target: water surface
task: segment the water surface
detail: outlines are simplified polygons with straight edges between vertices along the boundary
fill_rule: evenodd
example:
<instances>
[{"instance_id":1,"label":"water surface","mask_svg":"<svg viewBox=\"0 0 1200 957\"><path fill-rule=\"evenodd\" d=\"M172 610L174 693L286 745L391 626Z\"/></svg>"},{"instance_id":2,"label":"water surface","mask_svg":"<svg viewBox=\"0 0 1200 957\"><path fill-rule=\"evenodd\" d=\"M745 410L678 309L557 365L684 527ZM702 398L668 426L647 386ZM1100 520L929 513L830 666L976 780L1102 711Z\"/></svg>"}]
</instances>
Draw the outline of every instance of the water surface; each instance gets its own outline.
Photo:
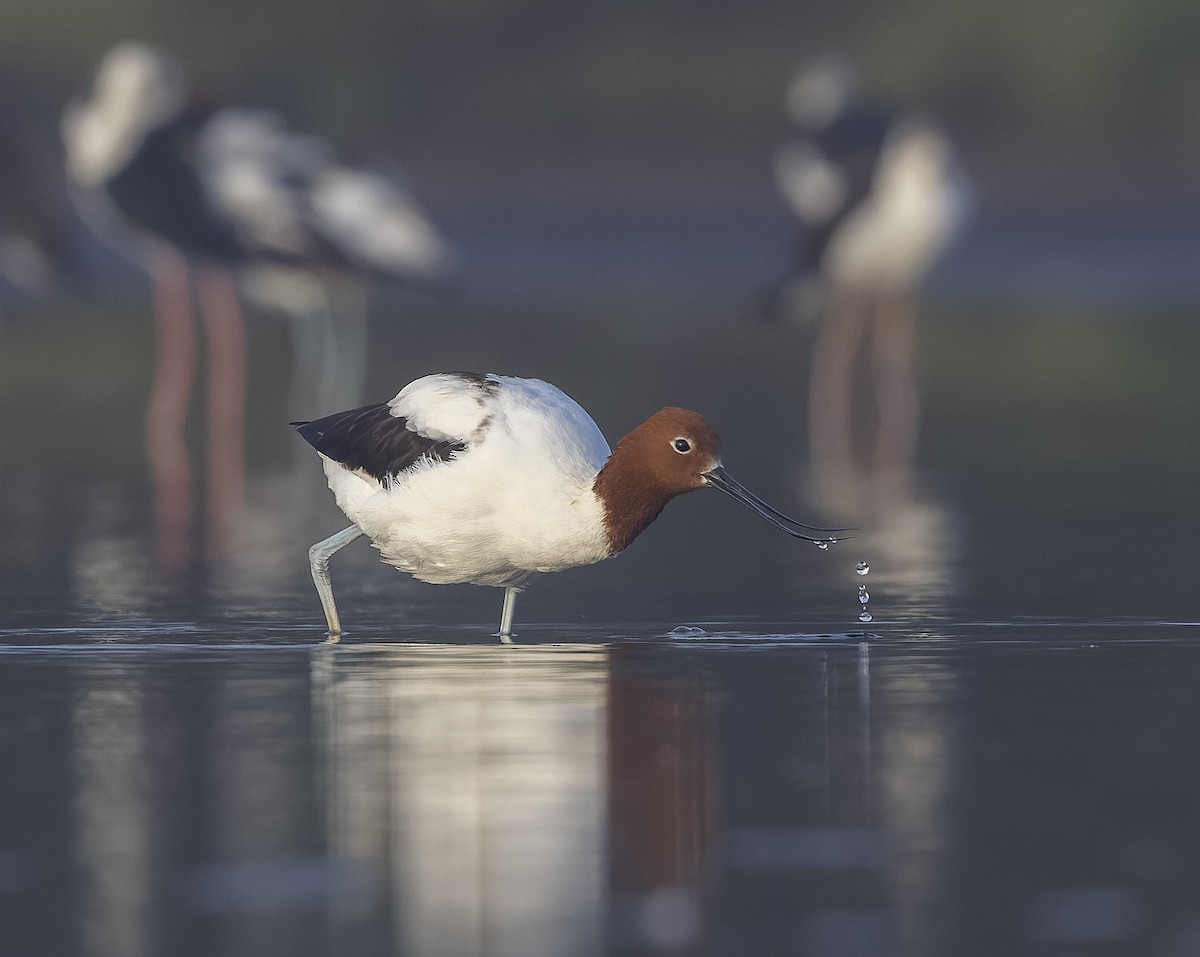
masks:
<instances>
[{"instance_id":1,"label":"water surface","mask_svg":"<svg viewBox=\"0 0 1200 957\"><path fill-rule=\"evenodd\" d=\"M401 298L380 304L364 398L385 398L420 372L467 367L544 376L569 389L614 440L661 404L700 408L726 436L725 465L764 497L801 518L860 529L827 552L790 540L719 495L685 496L619 559L535 581L517 604L517 646L496 644L499 591L411 583L360 542L336 556L332 572L348 640L328 646L305 560L308 545L341 527L316 463L284 423L325 410L289 408L287 330L262 319L251 326L252 396L246 505L221 548L201 480L206 442L199 419L188 432L197 474L197 519L184 536L164 540L139 433L151 345L144 306L89 306L55 321L8 320L0 356L0 444L0 892L4 952L20 955L391 955L786 954L842 955L1189 954L1200 950L1200 830L1197 826L1200 651L1193 524L1186 518L1200 471L1189 437L1200 403L1192 362L1200 332L1163 314L1096 318L927 308L918 371L925 413L916 468L898 485L860 476L830 495L808 473L803 410L809 332L757 325L745 307L673 305L638 292L606 303L522 306ZM860 622L859 584L869 588L871 622Z\"/></svg>"}]
</instances>

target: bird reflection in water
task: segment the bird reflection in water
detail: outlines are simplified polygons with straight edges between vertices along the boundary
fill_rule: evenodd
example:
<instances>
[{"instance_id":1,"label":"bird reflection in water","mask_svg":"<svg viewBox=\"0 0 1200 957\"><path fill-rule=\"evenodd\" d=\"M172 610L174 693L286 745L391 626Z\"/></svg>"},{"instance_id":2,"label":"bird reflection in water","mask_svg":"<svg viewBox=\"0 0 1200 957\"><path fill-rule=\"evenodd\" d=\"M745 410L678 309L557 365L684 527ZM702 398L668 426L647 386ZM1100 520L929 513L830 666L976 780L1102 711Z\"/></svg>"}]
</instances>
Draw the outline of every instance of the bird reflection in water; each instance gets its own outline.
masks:
<instances>
[{"instance_id":1,"label":"bird reflection in water","mask_svg":"<svg viewBox=\"0 0 1200 957\"><path fill-rule=\"evenodd\" d=\"M646 673L639 667L637 649L617 647L610 649L607 690L607 786L610 822L608 833L609 882L611 891L610 935L624 953L698 953L705 936L715 874L712 864L717 838L721 780L716 711L717 689L704 674L690 674L668 680Z\"/></svg>"},{"instance_id":2,"label":"bird reflection in water","mask_svg":"<svg viewBox=\"0 0 1200 957\"><path fill-rule=\"evenodd\" d=\"M344 869L374 877L332 904L336 937L369 940L382 952L568 954L700 954L720 942L739 954L783 952L797 937L824 942L834 930L869 940L887 953L897 934L895 867L884 828L909 812L892 806L886 756L901 741L874 742L871 660L866 647L813 648L765 670L761 657L711 649L693 654L629 643L600 646L323 646L313 660L314 709L325 753L329 847ZM913 808L917 827L928 823L921 808Z\"/></svg>"},{"instance_id":3,"label":"bird reflection in water","mask_svg":"<svg viewBox=\"0 0 1200 957\"><path fill-rule=\"evenodd\" d=\"M331 923L340 939L368 940L376 953L446 954L601 955L603 948L604 770L604 651L596 647L539 647L416 645L371 646L325 645L313 659L313 687L326 764L328 841L331 853L353 870L375 875L374 893L335 898Z\"/></svg>"},{"instance_id":4,"label":"bird reflection in water","mask_svg":"<svg viewBox=\"0 0 1200 957\"><path fill-rule=\"evenodd\" d=\"M294 381L313 389L339 387L338 399L355 398L365 367L365 300L359 296L340 297L355 304L344 317L346 341L310 329L332 323L330 286L372 275L429 281L441 275L448 255L437 233L395 179L340 162L324 142L288 131L281 118L267 111L209 107L194 94L180 66L166 54L143 44L123 43L109 52L100 65L90 95L68 107L62 123L68 166L83 215L99 234L146 268L152 279L156 334L155 372L146 414L146 439L155 491L161 555L167 565L179 568L191 560L195 505L185 428L198 359L193 297L203 321L206 348L207 546L214 557L228 557L245 494L244 427L247 384L246 339L240 299L242 293L292 318L300 367Z\"/></svg>"},{"instance_id":5,"label":"bird reflection in water","mask_svg":"<svg viewBox=\"0 0 1200 957\"><path fill-rule=\"evenodd\" d=\"M125 651L116 657L62 655L61 694L19 699L69 711L69 721L46 721L71 769L59 808L21 808L17 820L68 823L39 829L76 876L69 920L88 952L150 955L198 934L220 945L220 954L274 954L357 953L570 955L748 953L835 952L839 939L861 942L855 953L898 953L897 938L928 954L947 891L945 791L957 747L944 710L954 685L941 666L874 657L865 643L796 646L790 649L695 648L653 641L585 645L341 644L294 652L214 654ZM61 895L45 887L46 905L61 913Z\"/></svg>"}]
</instances>

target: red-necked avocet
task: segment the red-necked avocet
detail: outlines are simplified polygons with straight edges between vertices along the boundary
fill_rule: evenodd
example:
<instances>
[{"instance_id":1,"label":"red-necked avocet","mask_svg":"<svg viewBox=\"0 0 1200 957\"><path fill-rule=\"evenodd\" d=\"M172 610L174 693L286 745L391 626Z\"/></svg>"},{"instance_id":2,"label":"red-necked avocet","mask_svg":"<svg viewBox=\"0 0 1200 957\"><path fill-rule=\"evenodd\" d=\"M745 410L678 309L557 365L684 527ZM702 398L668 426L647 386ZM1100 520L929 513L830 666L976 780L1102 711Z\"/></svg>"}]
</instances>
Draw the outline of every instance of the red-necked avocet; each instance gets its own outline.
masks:
<instances>
[{"instance_id":1,"label":"red-necked avocet","mask_svg":"<svg viewBox=\"0 0 1200 957\"><path fill-rule=\"evenodd\" d=\"M511 641L514 606L520 587L530 576L597 562L621 552L653 521L670 499L697 488L712 487L727 493L789 535L827 547L840 529L819 529L798 522L772 508L733 479L721 465L719 437L706 420L695 412L673 407L661 409L622 439L613 451L586 410L556 387L542 380L463 372L430 375L413 381L388 401L292 425L319 453L338 505L354 524L310 548L310 566L333 640L342 634L327 567L333 553L365 534L387 562L423 581L437 584L468 583L505 588L499 637Z\"/></svg>"}]
</instances>

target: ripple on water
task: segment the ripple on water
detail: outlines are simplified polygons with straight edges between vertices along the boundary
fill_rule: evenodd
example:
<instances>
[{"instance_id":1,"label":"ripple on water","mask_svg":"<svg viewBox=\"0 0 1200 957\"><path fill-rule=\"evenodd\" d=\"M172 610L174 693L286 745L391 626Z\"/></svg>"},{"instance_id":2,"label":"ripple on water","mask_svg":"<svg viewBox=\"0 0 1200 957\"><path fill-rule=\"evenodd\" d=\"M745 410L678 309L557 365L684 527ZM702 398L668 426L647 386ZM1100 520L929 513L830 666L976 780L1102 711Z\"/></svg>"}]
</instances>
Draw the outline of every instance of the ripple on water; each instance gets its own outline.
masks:
<instances>
[{"instance_id":1,"label":"ripple on water","mask_svg":"<svg viewBox=\"0 0 1200 957\"><path fill-rule=\"evenodd\" d=\"M845 633L815 632L798 633L780 632L754 632L738 630L709 631L699 626L683 624L679 625L660 636L676 641L701 641L719 643L770 645L837 642L856 642L875 637L861 632Z\"/></svg>"}]
</instances>

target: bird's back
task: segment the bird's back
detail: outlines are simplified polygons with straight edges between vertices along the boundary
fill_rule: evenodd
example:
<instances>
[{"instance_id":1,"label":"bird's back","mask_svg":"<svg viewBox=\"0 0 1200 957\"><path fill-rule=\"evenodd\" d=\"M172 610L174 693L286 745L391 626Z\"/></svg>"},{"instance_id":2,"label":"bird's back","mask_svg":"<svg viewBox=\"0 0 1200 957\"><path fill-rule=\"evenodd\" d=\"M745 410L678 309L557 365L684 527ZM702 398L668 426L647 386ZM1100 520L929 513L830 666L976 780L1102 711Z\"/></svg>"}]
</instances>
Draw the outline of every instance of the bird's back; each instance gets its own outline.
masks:
<instances>
[{"instance_id":1,"label":"bird's back","mask_svg":"<svg viewBox=\"0 0 1200 957\"><path fill-rule=\"evenodd\" d=\"M187 253L203 258L235 263L242 256L242 247L230 223L210 201L197 165L196 141L204 122L202 117L188 113L148 133L127 164L110 178L105 187L116 208L135 225L165 239Z\"/></svg>"},{"instance_id":2,"label":"bird's back","mask_svg":"<svg viewBox=\"0 0 1200 957\"><path fill-rule=\"evenodd\" d=\"M776 159L776 172L780 187L797 217L802 233L799 268L817 271L830 240L845 220L870 195L891 120L890 111L871 103L854 101L822 124L796 128L780 149Z\"/></svg>"},{"instance_id":3,"label":"bird's back","mask_svg":"<svg viewBox=\"0 0 1200 957\"><path fill-rule=\"evenodd\" d=\"M253 257L304 266L359 270L404 279L437 279L446 265L447 251L437 232L396 178L338 161L331 146L317 138L290 130L281 117L267 110L228 108L214 115L201 141L202 173L208 194Z\"/></svg>"}]
</instances>

